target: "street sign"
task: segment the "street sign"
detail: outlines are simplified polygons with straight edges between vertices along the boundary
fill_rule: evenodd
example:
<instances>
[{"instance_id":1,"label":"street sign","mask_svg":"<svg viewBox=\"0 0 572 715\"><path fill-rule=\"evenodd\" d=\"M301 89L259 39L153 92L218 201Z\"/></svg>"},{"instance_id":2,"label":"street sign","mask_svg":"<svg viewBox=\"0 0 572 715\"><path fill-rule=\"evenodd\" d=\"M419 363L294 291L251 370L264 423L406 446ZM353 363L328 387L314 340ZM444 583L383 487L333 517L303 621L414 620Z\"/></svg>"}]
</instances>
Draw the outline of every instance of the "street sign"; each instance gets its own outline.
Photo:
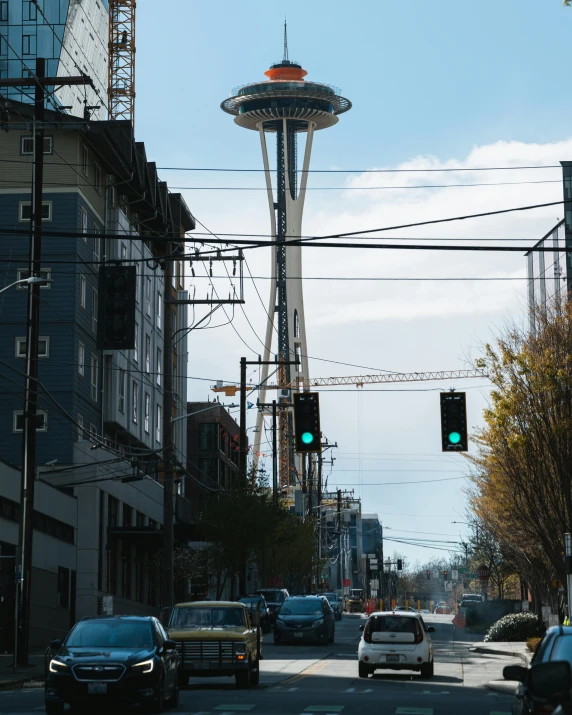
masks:
<instances>
[{"instance_id":1,"label":"street sign","mask_svg":"<svg viewBox=\"0 0 572 715\"><path fill-rule=\"evenodd\" d=\"M466 618L464 614L462 613L457 613L452 622L457 629L461 629L466 627Z\"/></svg>"},{"instance_id":2,"label":"street sign","mask_svg":"<svg viewBox=\"0 0 572 715\"><path fill-rule=\"evenodd\" d=\"M458 570L454 569L453 569L451 573L453 582L458 580L458 574L459 574Z\"/></svg>"},{"instance_id":3,"label":"street sign","mask_svg":"<svg viewBox=\"0 0 572 715\"><path fill-rule=\"evenodd\" d=\"M490 577L491 573L489 567L485 564L480 565L475 571L478 578L482 581L488 581Z\"/></svg>"},{"instance_id":4,"label":"street sign","mask_svg":"<svg viewBox=\"0 0 572 715\"><path fill-rule=\"evenodd\" d=\"M444 584L445 591L452 591L453 587L453 582L451 581L445 581Z\"/></svg>"}]
</instances>

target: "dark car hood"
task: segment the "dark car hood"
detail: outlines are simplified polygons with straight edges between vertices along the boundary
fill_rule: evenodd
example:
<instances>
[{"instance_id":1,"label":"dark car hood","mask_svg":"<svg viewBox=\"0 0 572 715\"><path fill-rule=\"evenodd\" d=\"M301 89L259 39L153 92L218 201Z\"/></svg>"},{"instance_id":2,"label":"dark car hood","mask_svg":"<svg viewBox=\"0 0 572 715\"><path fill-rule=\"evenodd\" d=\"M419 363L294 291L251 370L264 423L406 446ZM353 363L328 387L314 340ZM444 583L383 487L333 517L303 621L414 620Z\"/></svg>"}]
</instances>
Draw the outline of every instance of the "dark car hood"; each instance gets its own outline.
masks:
<instances>
[{"instance_id":1,"label":"dark car hood","mask_svg":"<svg viewBox=\"0 0 572 715\"><path fill-rule=\"evenodd\" d=\"M71 662L74 664L89 663L122 663L128 666L151 657L155 656L155 649L141 648L109 648L67 647L63 646L58 652L56 657L66 663Z\"/></svg>"},{"instance_id":2,"label":"dark car hood","mask_svg":"<svg viewBox=\"0 0 572 715\"><path fill-rule=\"evenodd\" d=\"M321 620L322 617L319 615L283 615L279 614L278 618L282 621L289 626L301 625L306 626L310 625L317 620Z\"/></svg>"}]
</instances>

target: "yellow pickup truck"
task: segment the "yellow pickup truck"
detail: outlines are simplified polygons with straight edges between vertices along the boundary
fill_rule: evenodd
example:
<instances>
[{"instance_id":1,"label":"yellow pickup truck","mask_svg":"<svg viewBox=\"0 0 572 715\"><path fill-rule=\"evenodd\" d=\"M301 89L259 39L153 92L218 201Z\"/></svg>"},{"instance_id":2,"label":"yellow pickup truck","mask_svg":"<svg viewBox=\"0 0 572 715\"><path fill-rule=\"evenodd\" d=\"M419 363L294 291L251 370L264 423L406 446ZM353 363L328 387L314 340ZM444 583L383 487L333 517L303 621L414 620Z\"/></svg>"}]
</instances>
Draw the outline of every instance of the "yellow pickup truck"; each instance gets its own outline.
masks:
<instances>
[{"instance_id":1,"label":"yellow pickup truck","mask_svg":"<svg viewBox=\"0 0 572 715\"><path fill-rule=\"evenodd\" d=\"M242 603L218 601L202 601L176 604L172 612L168 627L169 638L175 641L179 659L179 682L181 686L187 685L189 677L206 676L235 676L237 688L248 688L259 683L262 642L261 628L251 623L246 606Z\"/></svg>"}]
</instances>

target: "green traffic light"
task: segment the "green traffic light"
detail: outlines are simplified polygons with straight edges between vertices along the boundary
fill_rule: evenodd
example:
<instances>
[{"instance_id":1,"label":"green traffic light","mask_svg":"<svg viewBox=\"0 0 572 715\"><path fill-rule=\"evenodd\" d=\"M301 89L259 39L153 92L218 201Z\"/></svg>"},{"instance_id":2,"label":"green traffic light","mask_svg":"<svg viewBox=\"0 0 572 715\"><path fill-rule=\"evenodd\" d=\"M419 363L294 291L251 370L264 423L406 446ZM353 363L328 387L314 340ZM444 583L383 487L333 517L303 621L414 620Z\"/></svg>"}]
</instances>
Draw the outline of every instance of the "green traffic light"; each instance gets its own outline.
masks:
<instances>
[{"instance_id":1,"label":"green traffic light","mask_svg":"<svg viewBox=\"0 0 572 715\"><path fill-rule=\"evenodd\" d=\"M453 444L458 444L461 440L461 435L457 432L453 432L449 433L448 438L449 442Z\"/></svg>"},{"instance_id":2,"label":"green traffic light","mask_svg":"<svg viewBox=\"0 0 572 715\"><path fill-rule=\"evenodd\" d=\"M303 443L308 445L312 443L314 441L314 437L312 433L308 432L304 432L301 436L301 439Z\"/></svg>"}]
</instances>

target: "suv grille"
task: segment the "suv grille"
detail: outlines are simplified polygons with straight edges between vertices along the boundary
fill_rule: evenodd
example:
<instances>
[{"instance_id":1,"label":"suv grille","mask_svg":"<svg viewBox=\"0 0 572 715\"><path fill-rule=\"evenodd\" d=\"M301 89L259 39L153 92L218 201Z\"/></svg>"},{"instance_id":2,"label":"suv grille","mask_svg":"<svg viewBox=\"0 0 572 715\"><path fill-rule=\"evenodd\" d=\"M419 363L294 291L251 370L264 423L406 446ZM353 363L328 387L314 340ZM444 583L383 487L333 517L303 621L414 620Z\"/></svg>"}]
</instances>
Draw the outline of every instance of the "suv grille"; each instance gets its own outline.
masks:
<instances>
[{"instance_id":1,"label":"suv grille","mask_svg":"<svg viewBox=\"0 0 572 715\"><path fill-rule=\"evenodd\" d=\"M182 660L216 660L220 661L225 660L230 661L234 659L236 641L177 641L177 653Z\"/></svg>"},{"instance_id":2,"label":"suv grille","mask_svg":"<svg viewBox=\"0 0 572 715\"><path fill-rule=\"evenodd\" d=\"M72 668L74 674L77 680L82 681L116 681L121 678L125 671L125 666L119 664L93 665L83 665L77 665Z\"/></svg>"}]
</instances>

